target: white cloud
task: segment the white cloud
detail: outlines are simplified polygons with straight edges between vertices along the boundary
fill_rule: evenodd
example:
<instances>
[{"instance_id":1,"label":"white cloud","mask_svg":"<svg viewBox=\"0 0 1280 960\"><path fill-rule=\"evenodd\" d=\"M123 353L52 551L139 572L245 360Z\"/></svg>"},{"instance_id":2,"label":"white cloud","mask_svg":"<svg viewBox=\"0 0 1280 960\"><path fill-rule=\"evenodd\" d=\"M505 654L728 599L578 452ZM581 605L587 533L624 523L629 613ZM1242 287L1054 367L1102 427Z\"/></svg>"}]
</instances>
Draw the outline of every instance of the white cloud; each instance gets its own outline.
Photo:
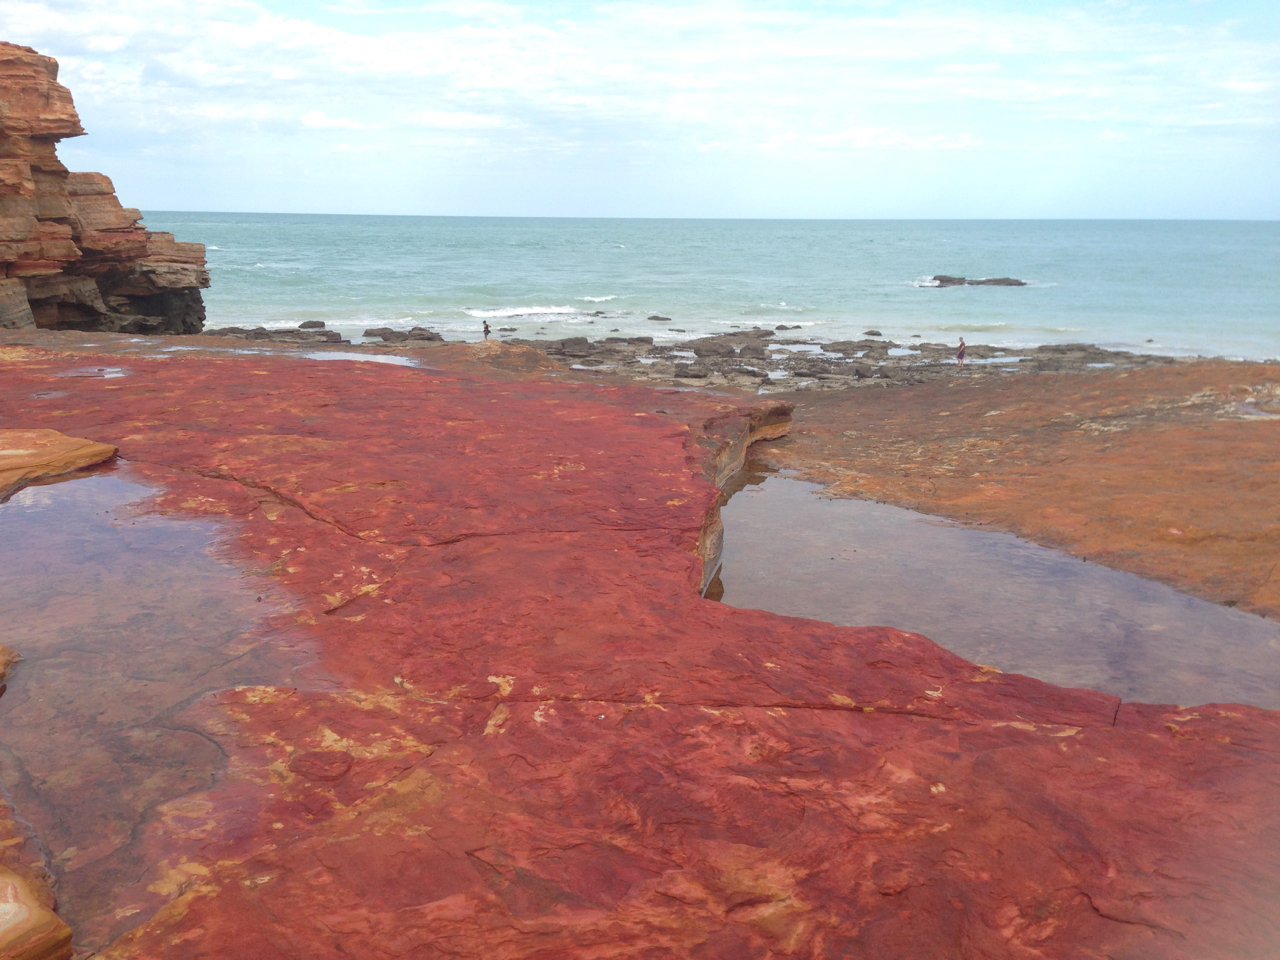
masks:
<instances>
[{"instance_id":1,"label":"white cloud","mask_svg":"<svg viewBox=\"0 0 1280 960\"><path fill-rule=\"evenodd\" d=\"M302 116L301 121L305 126L313 128L335 128L351 130L365 130L377 125L370 125L346 117L332 118L319 110L312 110Z\"/></svg>"},{"instance_id":2,"label":"white cloud","mask_svg":"<svg viewBox=\"0 0 1280 960\"><path fill-rule=\"evenodd\" d=\"M1275 137L1280 118L1280 45L1266 31L1226 22L1195 31L1159 12L1092 4L1050 10L821 4L811 7L733 0L668 4L641 0L582 7L572 16L524 4L445 2L396 6L361 0L314 7L310 17L285 15L266 0L8 0L0 9L0 35L59 57L91 134L143 139L162 128L176 151L184 138L192 150L305 150L314 166L314 139L327 135L363 150L371 130L388 151L469 168L518 156L625 156L660 165L686 156L721 164L746 163L761 152L794 159L1025 151L1060 151L1076 145L1212 136ZM313 145L289 144L299 125ZM1215 105L1210 127L1203 104Z\"/></svg>"}]
</instances>

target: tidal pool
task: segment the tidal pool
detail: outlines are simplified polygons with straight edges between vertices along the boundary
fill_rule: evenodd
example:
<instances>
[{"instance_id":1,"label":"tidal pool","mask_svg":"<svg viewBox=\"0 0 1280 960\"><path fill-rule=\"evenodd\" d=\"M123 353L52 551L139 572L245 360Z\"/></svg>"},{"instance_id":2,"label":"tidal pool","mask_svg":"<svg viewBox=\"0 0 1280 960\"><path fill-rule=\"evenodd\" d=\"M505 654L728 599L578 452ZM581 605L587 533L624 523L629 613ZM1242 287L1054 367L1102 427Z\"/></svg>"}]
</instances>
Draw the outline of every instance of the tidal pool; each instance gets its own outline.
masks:
<instances>
[{"instance_id":1,"label":"tidal pool","mask_svg":"<svg viewBox=\"0 0 1280 960\"><path fill-rule=\"evenodd\" d=\"M875 502L820 497L821 486L747 467L720 513L726 529L720 570L706 594L731 605L849 625L885 625L922 634L967 659L1064 686L1097 689L1131 701L1193 705L1211 702L1235 702L1280 709L1280 623L1186 596L1166 586L1071 557L1008 534L988 531Z\"/></svg>"},{"instance_id":2,"label":"tidal pool","mask_svg":"<svg viewBox=\"0 0 1280 960\"><path fill-rule=\"evenodd\" d=\"M102 468L63 482L27 487L0 505L0 641L22 655L0 700L0 783L39 843L58 886L61 916L72 926L78 947L94 949L147 918L115 915L114 892L136 881L146 870L132 839L157 805L209 785L225 759L218 745L182 723L182 707L210 691L241 685L287 683L307 652L267 626L268 615L283 609L268 581L251 579L217 557L220 529L215 522L148 515L141 509L156 490L133 480L127 464Z\"/></svg>"}]
</instances>

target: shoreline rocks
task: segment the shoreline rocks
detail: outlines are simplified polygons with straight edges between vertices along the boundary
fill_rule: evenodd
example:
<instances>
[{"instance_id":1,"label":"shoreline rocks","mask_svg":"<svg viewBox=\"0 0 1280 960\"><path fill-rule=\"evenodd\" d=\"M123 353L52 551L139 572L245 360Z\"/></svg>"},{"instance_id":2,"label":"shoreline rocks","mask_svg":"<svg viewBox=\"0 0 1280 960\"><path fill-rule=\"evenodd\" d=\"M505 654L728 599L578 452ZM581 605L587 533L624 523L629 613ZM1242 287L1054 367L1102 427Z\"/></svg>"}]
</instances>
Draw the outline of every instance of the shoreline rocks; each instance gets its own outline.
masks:
<instances>
[{"instance_id":1,"label":"shoreline rocks","mask_svg":"<svg viewBox=\"0 0 1280 960\"><path fill-rule=\"evenodd\" d=\"M200 333L206 315L199 289L210 286L203 244L176 242L172 234L148 231L140 225L140 210L122 207L110 179L101 173L70 172L57 157L57 143L84 134L69 91L57 82L58 62L27 47L0 42L0 329L57 329L162 334Z\"/></svg>"},{"instance_id":2,"label":"shoreline rocks","mask_svg":"<svg viewBox=\"0 0 1280 960\"><path fill-rule=\"evenodd\" d=\"M570 359L575 367L593 368L643 380L697 380L702 385L718 384L763 392L903 386L959 376L977 377L1049 372L1082 373L1105 369L1139 368L1189 362L1179 358L1114 351L1087 344L1050 344L1018 351L979 344L968 345L966 366L962 369L955 363L953 345L918 341L903 344L877 337L823 343L815 340L778 337L773 330L755 329L708 336L674 344L655 345L649 337L626 338L610 337L595 341L580 336L553 341L513 339L504 342L541 349L550 357Z\"/></svg>"}]
</instances>

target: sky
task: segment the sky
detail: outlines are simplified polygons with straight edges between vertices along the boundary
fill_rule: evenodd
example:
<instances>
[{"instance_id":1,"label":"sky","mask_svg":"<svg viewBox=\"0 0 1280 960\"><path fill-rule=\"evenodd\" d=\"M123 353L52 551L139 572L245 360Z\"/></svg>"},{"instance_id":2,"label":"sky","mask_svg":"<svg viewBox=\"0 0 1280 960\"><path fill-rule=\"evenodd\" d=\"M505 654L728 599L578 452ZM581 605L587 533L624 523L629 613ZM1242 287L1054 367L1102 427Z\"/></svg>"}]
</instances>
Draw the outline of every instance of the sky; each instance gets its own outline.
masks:
<instances>
[{"instance_id":1,"label":"sky","mask_svg":"<svg viewBox=\"0 0 1280 960\"><path fill-rule=\"evenodd\" d=\"M69 168L107 172L127 204L149 210L540 216L876 218L1280 218L1280 4L1272 0L1189 0L1083 3L988 0L924 3L875 0L505 3L252 0L3 0L0 36L57 58L89 135L60 146Z\"/></svg>"}]
</instances>

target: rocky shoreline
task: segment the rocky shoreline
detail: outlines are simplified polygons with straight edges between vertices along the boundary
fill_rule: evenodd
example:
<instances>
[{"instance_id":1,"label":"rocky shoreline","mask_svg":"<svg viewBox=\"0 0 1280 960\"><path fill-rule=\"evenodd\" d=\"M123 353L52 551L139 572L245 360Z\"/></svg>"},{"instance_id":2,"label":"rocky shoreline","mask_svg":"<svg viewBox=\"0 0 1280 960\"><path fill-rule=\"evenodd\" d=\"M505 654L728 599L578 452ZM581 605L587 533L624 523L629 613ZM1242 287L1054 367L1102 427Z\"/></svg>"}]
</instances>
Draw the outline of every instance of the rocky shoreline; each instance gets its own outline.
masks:
<instances>
[{"instance_id":1,"label":"rocky shoreline","mask_svg":"<svg viewBox=\"0 0 1280 960\"><path fill-rule=\"evenodd\" d=\"M1150 368L1195 362L1201 358L1183 358L1110 350L1088 344L1048 344L1019 350L969 343L965 368L957 366L954 345L913 340L901 344L870 331L860 340L831 341L792 336L765 329L753 329L664 344L655 343L654 337L606 337L593 340L583 336L551 340L511 338L497 342L534 349L572 369L621 375L631 379L767 392L904 386L952 378L1048 373L1079 373ZM365 330L365 337L379 336L380 342L353 343L315 321L299 329L210 328L204 334L278 344L331 344L376 352L447 343L439 333L418 326L406 332L383 327Z\"/></svg>"}]
</instances>

